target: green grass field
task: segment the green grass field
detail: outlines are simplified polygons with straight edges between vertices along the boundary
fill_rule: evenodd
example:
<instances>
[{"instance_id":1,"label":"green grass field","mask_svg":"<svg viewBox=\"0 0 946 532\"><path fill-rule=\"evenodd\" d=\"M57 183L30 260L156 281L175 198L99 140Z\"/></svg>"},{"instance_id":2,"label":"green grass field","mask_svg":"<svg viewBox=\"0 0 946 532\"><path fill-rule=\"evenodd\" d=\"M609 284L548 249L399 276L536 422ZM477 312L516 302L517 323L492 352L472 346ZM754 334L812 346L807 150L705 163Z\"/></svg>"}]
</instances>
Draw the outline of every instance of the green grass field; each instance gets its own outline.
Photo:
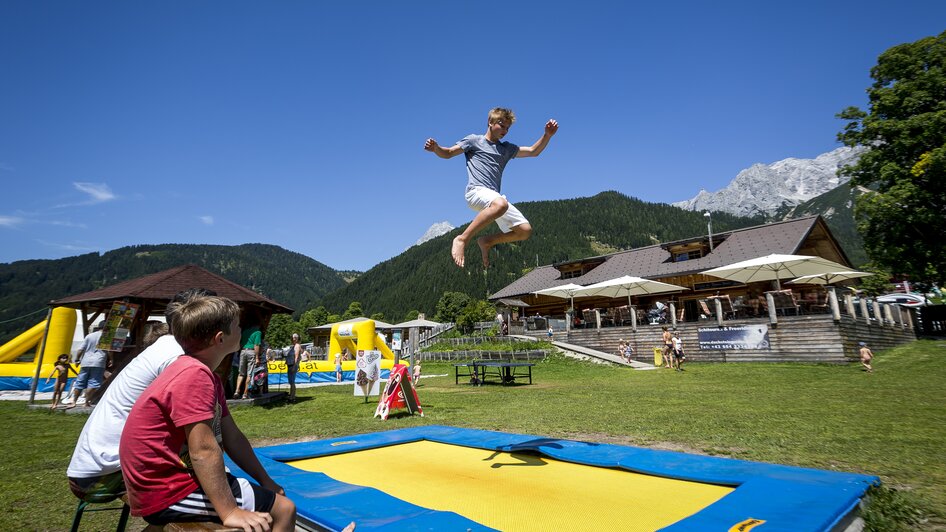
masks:
<instances>
[{"instance_id":1,"label":"green grass field","mask_svg":"<svg viewBox=\"0 0 946 532\"><path fill-rule=\"evenodd\" d=\"M667 370L641 371L591 364L554 356L534 367L534 384L507 387L455 385L451 363L423 363L425 375L447 375L422 379L418 391L426 417L397 415L384 422L371 417L376 403L353 397L351 385L301 389L299 403L233 409L234 418L256 446L362 433L420 425L439 424L659 448L878 475L886 487L875 492L867 518L870 530L946 530L946 342L922 341L877 355L874 374L866 374L856 366L793 364L691 364L684 373ZM0 441L0 507L0 530L68 530L76 503L67 486L65 469L86 416L28 410L23 402L1 402L0 411L7 434ZM83 530L113 529L118 513L89 514L83 521ZM133 518L130 529L142 529L143 522Z\"/></svg>"}]
</instances>

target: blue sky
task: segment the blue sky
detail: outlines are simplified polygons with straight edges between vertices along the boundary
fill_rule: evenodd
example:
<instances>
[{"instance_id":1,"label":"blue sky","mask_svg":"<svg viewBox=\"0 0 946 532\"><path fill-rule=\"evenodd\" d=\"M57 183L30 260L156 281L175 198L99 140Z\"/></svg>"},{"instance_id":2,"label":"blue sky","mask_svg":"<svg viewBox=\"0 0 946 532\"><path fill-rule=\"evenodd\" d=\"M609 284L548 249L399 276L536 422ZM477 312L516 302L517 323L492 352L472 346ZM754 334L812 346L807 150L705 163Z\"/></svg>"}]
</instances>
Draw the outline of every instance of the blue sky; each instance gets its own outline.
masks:
<instances>
[{"instance_id":1,"label":"blue sky","mask_svg":"<svg viewBox=\"0 0 946 532\"><path fill-rule=\"evenodd\" d=\"M405 250L434 222L468 223L472 216L463 199L466 176L462 157L444 161L421 149L427 136L449 145L469 133L485 133L487 110L497 105L515 109L518 120L505 139L524 146L535 142L548 118L558 119L561 128L541 158L512 161L506 169L502 191L514 202L582 197L613 189L652 202L672 202L722 188L743 168L791 157L810 158L838 147L836 136L844 124L833 116L848 105L865 106L870 70L881 51L944 31L946 1L659 2L505 2L134 2L6 0L0 4L0 200L0 262L63 257L135 244L185 243L230 244L264 242L300 252L334 268L364 270Z\"/></svg>"}]
</instances>

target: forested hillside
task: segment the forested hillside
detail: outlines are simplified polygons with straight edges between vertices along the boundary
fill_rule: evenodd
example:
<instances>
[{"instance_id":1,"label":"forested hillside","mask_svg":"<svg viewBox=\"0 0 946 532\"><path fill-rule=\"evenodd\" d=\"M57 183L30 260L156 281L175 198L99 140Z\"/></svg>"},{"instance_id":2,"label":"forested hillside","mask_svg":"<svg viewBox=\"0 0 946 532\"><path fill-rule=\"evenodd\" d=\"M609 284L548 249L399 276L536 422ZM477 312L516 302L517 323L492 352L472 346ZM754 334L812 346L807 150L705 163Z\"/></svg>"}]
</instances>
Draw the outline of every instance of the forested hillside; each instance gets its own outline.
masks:
<instances>
[{"instance_id":1,"label":"forested hillside","mask_svg":"<svg viewBox=\"0 0 946 532\"><path fill-rule=\"evenodd\" d=\"M854 201L861 192L845 183L832 190L811 199L792 208L783 208L771 219L781 220L819 214L824 218L832 233L841 245L852 264L856 267L860 267L869 261L864 246L863 240L857 230L853 212Z\"/></svg>"},{"instance_id":2,"label":"forested hillside","mask_svg":"<svg viewBox=\"0 0 946 532\"><path fill-rule=\"evenodd\" d=\"M92 290L184 264L197 264L234 282L250 288L299 312L315 306L322 296L347 284L337 272L312 258L269 244L247 244L236 246L163 244L125 247L101 254L95 253L55 260L29 260L0 265L0 344L45 318L44 308L49 301ZM42 311L26 318L13 319L36 311Z\"/></svg>"},{"instance_id":3,"label":"forested hillside","mask_svg":"<svg viewBox=\"0 0 946 532\"><path fill-rule=\"evenodd\" d=\"M383 313L387 320L398 321L413 309L432 317L436 303L445 291L463 292L481 299L505 286L536 266L571 260L706 234L706 222L702 213L686 211L666 204L648 203L610 190L589 198L521 203L516 204L533 225L533 237L525 242L500 245L494 248L488 273L484 276L478 246L472 245L467 249L465 270L458 268L451 259L449 252L452 239L461 232L461 228L409 249L400 255L376 266L345 287L324 297L325 306L332 312L342 312L351 301L360 301L366 314ZM716 232L759 224L759 219L742 218L722 213L713 213L713 227ZM495 225L488 230L496 231Z\"/></svg>"}]
</instances>

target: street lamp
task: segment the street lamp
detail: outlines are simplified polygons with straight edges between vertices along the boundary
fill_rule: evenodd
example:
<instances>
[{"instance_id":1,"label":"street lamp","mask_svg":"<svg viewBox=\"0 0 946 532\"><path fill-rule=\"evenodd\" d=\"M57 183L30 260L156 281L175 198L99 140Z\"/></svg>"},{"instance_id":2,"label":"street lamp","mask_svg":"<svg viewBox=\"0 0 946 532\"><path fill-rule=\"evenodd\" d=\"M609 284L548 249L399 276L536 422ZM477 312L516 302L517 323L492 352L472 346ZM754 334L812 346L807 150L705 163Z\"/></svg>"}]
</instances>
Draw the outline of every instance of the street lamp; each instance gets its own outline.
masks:
<instances>
[{"instance_id":1,"label":"street lamp","mask_svg":"<svg viewBox=\"0 0 946 532\"><path fill-rule=\"evenodd\" d=\"M708 210L703 214L707 221L707 226L709 241L710 252L712 252L714 248L713 243L712 229L711 220L711 214Z\"/></svg>"}]
</instances>

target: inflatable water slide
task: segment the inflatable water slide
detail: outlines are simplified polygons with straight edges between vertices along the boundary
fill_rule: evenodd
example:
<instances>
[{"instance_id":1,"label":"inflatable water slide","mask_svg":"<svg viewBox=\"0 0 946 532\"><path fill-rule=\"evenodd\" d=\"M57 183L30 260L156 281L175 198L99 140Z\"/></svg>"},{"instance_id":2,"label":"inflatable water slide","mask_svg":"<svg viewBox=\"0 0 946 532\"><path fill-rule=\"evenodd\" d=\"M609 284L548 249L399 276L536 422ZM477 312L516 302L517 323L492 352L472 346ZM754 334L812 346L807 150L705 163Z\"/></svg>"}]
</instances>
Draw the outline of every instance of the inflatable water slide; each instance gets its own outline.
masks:
<instances>
[{"instance_id":1,"label":"inflatable water slide","mask_svg":"<svg viewBox=\"0 0 946 532\"><path fill-rule=\"evenodd\" d=\"M50 315L47 335L47 319L38 323L0 347L0 390L29 390L36 371L38 356L41 362L37 392L52 392L56 380L45 383L46 378L52 374L57 357L62 353L71 354L75 339L77 320L77 312L73 309L62 307L55 307ZM47 338L44 344L44 334Z\"/></svg>"}]
</instances>

